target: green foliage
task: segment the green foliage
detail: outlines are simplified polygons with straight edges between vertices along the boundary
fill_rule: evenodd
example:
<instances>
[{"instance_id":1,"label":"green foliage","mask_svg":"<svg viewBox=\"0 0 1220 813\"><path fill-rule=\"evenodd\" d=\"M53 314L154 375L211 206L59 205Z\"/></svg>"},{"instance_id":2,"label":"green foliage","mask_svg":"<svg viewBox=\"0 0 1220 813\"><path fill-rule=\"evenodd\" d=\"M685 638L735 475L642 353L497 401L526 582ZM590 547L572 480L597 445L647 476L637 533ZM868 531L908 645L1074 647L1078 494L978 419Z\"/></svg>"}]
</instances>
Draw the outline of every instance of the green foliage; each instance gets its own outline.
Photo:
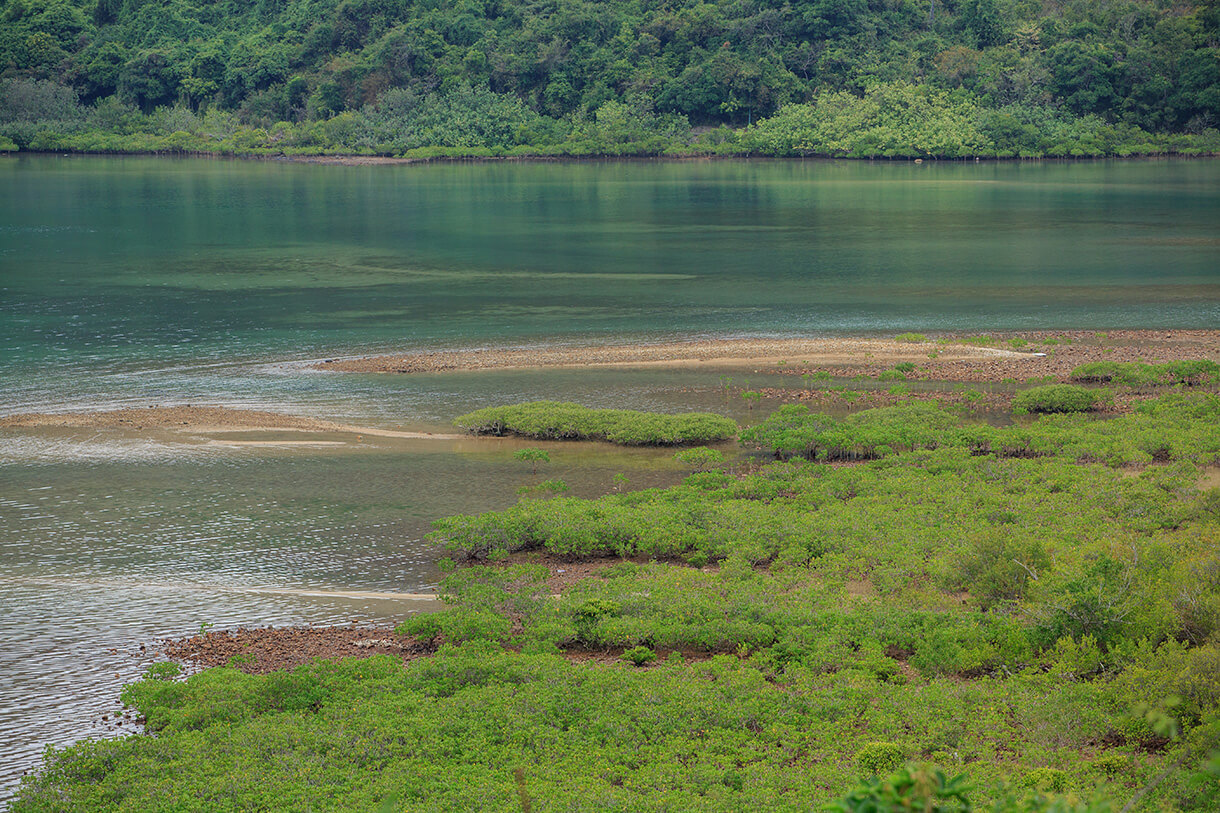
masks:
<instances>
[{"instance_id":1,"label":"green foliage","mask_svg":"<svg viewBox=\"0 0 1220 813\"><path fill-rule=\"evenodd\" d=\"M651 649L644 646L637 646L624 651L623 656L624 660L628 661L638 667L644 666L656 660L656 653Z\"/></svg>"},{"instance_id":2,"label":"green foliage","mask_svg":"<svg viewBox=\"0 0 1220 813\"><path fill-rule=\"evenodd\" d=\"M455 418L454 425L473 433L498 435L514 434L532 438L557 440L594 439L625 445L679 445L729 439L737 433L737 426L732 420L708 413L691 413L672 415L625 410L591 409L572 403L541 401L508 406L487 408Z\"/></svg>"},{"instance_id":3,"label":"green foliage","mask_svg":"<svg viewBox=\"0 0 1220 813\"><path fill-rule=\"evenodd\" d=\"M874 777L863 783L828 809L842 813L879 813L883 811L923 811L927 813L968 813L972 808L967 794L969 789L962 776L949 778L940 770L904 768L883 779ZM872 745L887 745L882 742Z\"/></svg>"},{"instance_id":4,"label":"green foliage","mask_svg":"<svg viewBox=\"0 0 1220 813\"><path fill-rule=\"evenodd\" d=\"M1120 362L1095 362L1079 366L1072 371L1071 376L1073 380L1089 383L1111 383L1134 387L1141 387L1165 385L1178 385L1195 386L1215 383L1220 380L1220 364L1209 360L1190 360L1155 364Z\"/></svg>"},{"instance_id":5,"label":"green foliage","mask_svg":"<svg viewBox=\"0 0 1220 813\"><path fill-rule=\"evenodd\" d=\"M697 472L705 472L724 462L724 455L719 451L703 446L682 450L674 454L674 459L690 467Z\"/></svg>"},{"instance_id":6,"label":"green foliage","mask_svg":"<svg viewBox=\"0 0 1220 813\"><path fill-rule=\"evenodd\" d=\"M926 335L920 333L906 332L895 337L895 340L899 342L914 343L922 343L928 341Z\"/></svg>"},{"instance_id":7,"label":"green foliage","mask_svg":"<svg viewBox=\"0 0 1220 813\"><path fill-rule=\"evenodd\" d=\"M518 450L513 454L514 459L531 463L531 473L536 474L539 462L550 462L549 454L544 450L532 447Z\"/></svg>"},{"instance_id":8,"label":"green foliage","mask_svg":"<svg viewBox=\"0 0 1220 813\"><path fill-rule=\"evenodd\" d=\"M1068 789L1068 776L1065 771L1052 768L1039 768L1026 775L1025 780L1026 785L1032 789L1060 793Z\"/></svg>"},{"instance_id":9,"label":"green foliage","mask_svg":"<svg viewBox=\"0 0 1220 813\"><path fill-rule=\"evenodd\" d=\"M921 9L900 3L839 3L811 0L776 6L685 0L669 7L575 0L554 6L507 0L494 6L324 0L231 4L221 14L209 4L180 0L155 4L50 0L11 0L0 7L0 59L7 82L52 84L83 103L70 116L13 114L0 100L0 134L24 149L272 154L299 152L377 153L429 157L520 155L815 154L854 156L1084 156L1214 152L1220 149L1216 16L1210 4L1177 6L1134 0L1124 13L1085 3L1058 14L1012 0L973 0ZM164 127L162 110L233 114L237 127L218 137L205 126ZM98 104L124 106L132 115L93 117Z\"/></svg>"},{"instance_id":10,"label":"green foliage","mask_svg":"<svg viewBox=\"0 0 1220 813\"><path fill-rule=\"evenodd\" d=\"M865 745L856 755L856 763L865 776L877 776L883 773L890 773L902 765L907 760L906 749L897 744L888 742L872 742Z\"/></svg>"},{"instance_id":11,"label":"green foliage","mask_svg":"<svg viewBox=\"0 0 1220 813\"><path fill-rule=\"evenodd\" d=\"M1093 409L1099 399L1098 392L1077 386L1064 384L1057 384L1031 388L1020 392L1014 397L1012 406L1015 414L1038 413L1064 413L1083 412Z\"/></svg>"},{"instance_id":12,"label":"green foliage","mask_svg":"<svg viewBox=\"0 0 1220 813\"><path fill-rule=\"evenodd\" d=\"M812 414L805 405L784 405L764 422L741 432L742 443L755 443L770 448L779 456L799 455L812 459L874 459L896 451L935 447L941 444L943 434L958 422L954 417L934 406L919 404L869 410L839 419L820 414Z\"/></svg>"}]
</instances>

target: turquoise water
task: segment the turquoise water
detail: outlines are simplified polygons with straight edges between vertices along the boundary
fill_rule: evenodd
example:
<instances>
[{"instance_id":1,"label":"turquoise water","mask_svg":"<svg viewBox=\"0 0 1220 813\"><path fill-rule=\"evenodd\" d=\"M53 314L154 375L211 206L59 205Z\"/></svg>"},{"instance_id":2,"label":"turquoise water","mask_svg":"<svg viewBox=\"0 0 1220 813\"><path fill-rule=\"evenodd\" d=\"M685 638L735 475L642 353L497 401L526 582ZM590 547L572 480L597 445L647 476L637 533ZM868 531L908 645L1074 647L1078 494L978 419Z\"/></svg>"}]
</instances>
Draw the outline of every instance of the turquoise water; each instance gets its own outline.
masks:
<instances>
[{"instance_id":1,"label":"turquoise water","mask_svg":"<svg viewBox=\"0 0 1220 813\"><path fill-rule=\"evenodd\" d=\"M1220 316L1220 162L888 164L808 162L577 163L351 167L209 160L19 156L0 158L0 414L154 404L202 403L260 407L378 427L444 431L455 415L487 404L542 398L671 411L694 406L748 419L739 399L726 399L716 371L507 371L409 376L337 375L308 370L307 360L409 348L647 340L707 335L784 335L1021 328L1218 327ZM0 431L0 722L0 807L21 772L35 766L44 744L123 733L100 719L149 659L139 646L200 627L396 619L422 608L420 602L383 595L428 589L438 578L425 534L437 516L508 506L532 477L511 454L523 444L505 440L338 439L340 446L218 447L199 439L81 430ZM580 495L603 493L622 472L634 488L671 483L683 474L665 451L554 445L544 476L563 478ZM760 376L734 371L738 385L768 383ZM287 433L244 433L241 438L290 440Z\"/></svg>"},{"instance_id":2,"label":"turquoise water","mask_svg":"<svg viewBox=\"0 0 1220 813\"><path fill-rule=\"evenodd\" d=\"M730 333L767 334L1055 327L1214 326L1220 322L1220 161L932 164L839 162L525 163L352 167L245 161L19 156L0 161L0 392L5 410L129 397L172 399L220 390L243 402L294 401L320 384L232 369L229 364L363 353L402 347Z\"/></svg>"}]
</instances>

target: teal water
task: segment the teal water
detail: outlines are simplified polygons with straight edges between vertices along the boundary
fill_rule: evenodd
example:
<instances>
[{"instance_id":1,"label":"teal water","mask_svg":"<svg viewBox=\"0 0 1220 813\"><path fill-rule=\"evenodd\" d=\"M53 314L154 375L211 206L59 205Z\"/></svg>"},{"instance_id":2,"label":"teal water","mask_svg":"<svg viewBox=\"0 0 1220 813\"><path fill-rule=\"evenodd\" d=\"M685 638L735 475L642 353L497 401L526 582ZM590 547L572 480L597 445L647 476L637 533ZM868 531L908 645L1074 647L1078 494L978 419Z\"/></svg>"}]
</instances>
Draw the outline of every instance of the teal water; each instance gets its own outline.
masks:
<instances>
[{"instance_id":1,"label":"teal water","mask_svg":"<svg viewBox=\"0 0 1220 813\"><path fill-rule=\"evenodd\" d=\"M749 419L739 400L726 400L715 371L509 371L408 376L336 375L309 371L306 360L408 348L642 340L709 335L785 335L1022 328L1220 327L1220 162L888 164L809 162L618 162L352 167L210 160L18 156L0 158L0 414L154 404L202 403L260 407L378 427L444 431L455 415L486 404L546 397L670 412L695 406ZM0 804L47 744L124 733L100 715L114 710L119 685L138 676L150 657L140 646L212 625L325 623L394 619L421 609L420 602L384 596L428 589L438 578L425 534L435 517L507 506L531 477L512 456L514 441L342 440L337 446L217 447L206 440L78 430L0 431L0 694ZM566 479L578 495L602 494L622 472L634 488L671 483L683 473L663 452L578 444L554 448L544 476ZM286 433L246 433L243 438L290 440Z\"/></svg>"},{"instance_id":2,"label":"teal water","mask_svg":"<svg viewBox=\"0 0 1220 813\"><path fill-rule=\"evenodd\" d=\"M731 333L752 334L898 332L905 330L1162 326L1206 328L1220 323L1220 161L932 164L840 162L522 163L355 167L245 161L19 156L0 159L0 394L5 410L126 397L165 398L210 394L218 379L242 402L292 400L321 385L225 368L225 364L351 354L403 347Z\"/></svg>"}]
</instances>

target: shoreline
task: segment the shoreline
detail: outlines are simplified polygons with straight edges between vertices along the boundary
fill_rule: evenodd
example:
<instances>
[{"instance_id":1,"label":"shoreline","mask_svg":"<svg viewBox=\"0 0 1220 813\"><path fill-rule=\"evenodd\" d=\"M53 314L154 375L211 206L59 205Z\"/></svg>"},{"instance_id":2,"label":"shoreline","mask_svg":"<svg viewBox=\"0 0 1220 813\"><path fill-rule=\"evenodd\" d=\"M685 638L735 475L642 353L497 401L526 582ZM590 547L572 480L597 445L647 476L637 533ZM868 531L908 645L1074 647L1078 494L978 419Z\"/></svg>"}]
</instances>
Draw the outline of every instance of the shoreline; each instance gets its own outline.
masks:
<instances>
[{"instance_id":1,"label":"shoreline","mask_svg":"<svg viewBox=\"0 0 1220 813\"><path fill-rule=\"evenodd\" d=\"M751 368L758 373L757 364L775 368L771 372L798 375L810 369L828 369L843 377L874 375L902 362L916 363L921 369L917 377L928 380L994 382L1021 373L1024 377L1053 375L1063 379L1074 366L1093 361L1158 361L1189 358L1220 359L1220 330L1204 329L1125 330L999 331L977 336L958 333L935 334L912 341L861 337L835 338L741 338L680 340L647 344L620 344L553 347L508 347L461 350L424 350L342 359L329 359L308 365L310 369L329 372L406 374L503 369L585 368Z\"/></svg>"},{"instance_id":2,"label":"shoreline","mask_svg":"<svg viewBox=\"0 0 1220 813\"><path fill-rule=\"evenodd\" d=\"M403 431L338 423L322 419L274 412L213 406L182 405L165 407L159 406L78 412L52 413L24 413L0 417L0 429L59 428L150 430L165 430L209 434L264 430L309 433L340 433L392 438L450 440L468 438L465 434ZM319 441L273 441L213 439L213 444L239 446L313 444Z\"/></svg>"},{"instance_id":3,"label":"shoreline","mask_svg":"<svg viewBox=\"0 0 1220 813\"><path fill-rule=\"evenodd\" d=\"M1220 153L1163 152L1124 155L1036 156L981 156L949 157L923 156L903 157L866 156L729 154L696 153L686 154L617 154L563 155L532 154L522 155L444 155L417 157L343 153L329 154L274 154L174 151L127 151L117 152L97 151L27 150L0 152L0 158L28 155L59 157L137 157L241 160L294 163L324 166L383 166L464 163L551 163L573 164L605 162L655 162L678 163L726 161L835 162L840 161L897 164L909 163L996 164L1043 162L1072 162L1182 160L1212 160L1220 158Z\"/></svg>"},{"instance_id":4,"label":"shoreline","mask_svg":"<svg viewBox=\"0 0 1220 813\"><path fill-rule=\"evenodd\" d=\"M931 348L939 349L947 362L1025 355L1000 348L941 345L933 341L904 342L891 339L855 338L731 338L674 341L645 344L621 344L531 348L509 347L462 350L427 350L345 359L330 359L309 365L311 369L333 372L390 373L404 374L497 369L531 369L577 367L746 367L758 364L842 365L864 357L895 362L925 360Z\"/></svg>"},{"instance_id":5,"label":"shoreline","mask_svg":"<svg viewBox=\"0 0 1220 813\"><path fill-rule=\"evenodd\" d=\"M867 338L734 338L679 340L641 344L488 347L420 351L305 362L302 368L326 372L399 375L506 370L586 369L665 369L742 370L802 378L804 389L763 388L763 396L785 400L820 400L825 394L811 386L811 376L828 374L839 379L878 379L901 363L907 371L901 381L1019 385L1068 381L1072 368L1091 362L1158 362L1176 359L1220 359L1220 329L1129 330L1007 331L974 336L951 334L916 336L914 340ZM225 438L223 434L257 431L355 435L359 442L363 437L444 441L469 439L467 433L412 431L355 425L295 414L211 405L184 404L89 411L24 413L0 416L0 430L65 428L169 431L187 435L209 435L209 445L242 446L342 445L341 441Z\"/></svg>"}]
</instances>

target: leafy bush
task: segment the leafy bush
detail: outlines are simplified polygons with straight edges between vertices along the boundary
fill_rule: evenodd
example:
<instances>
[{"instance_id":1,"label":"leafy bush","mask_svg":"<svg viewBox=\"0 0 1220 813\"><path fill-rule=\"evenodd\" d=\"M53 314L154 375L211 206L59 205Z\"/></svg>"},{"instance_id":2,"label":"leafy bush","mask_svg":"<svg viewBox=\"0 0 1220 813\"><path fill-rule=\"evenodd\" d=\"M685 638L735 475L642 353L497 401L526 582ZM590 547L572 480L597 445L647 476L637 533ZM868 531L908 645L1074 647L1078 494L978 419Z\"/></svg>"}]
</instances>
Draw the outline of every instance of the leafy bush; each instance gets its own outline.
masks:
<instances>
[{"instance_id":1,"label":"leafy bush","mask_svg":"<svg viewBox=\"0 0 1220 813\"><path fill-rule=\"evenodd\" d=\"M1069 376L1074 380L1089 383L1112 383L1135 387L1178 384L1190 386L1214 383L1220 379L1220 364L1209 360L1181 360L1158 364L1119 362L1095 362L1077 366Z\"/></svg>"},{"instance_id":2,"label":"leafy bush","mask_svg":"<svg viewBox=\"0 0 1220 813\"><path fill-rule=\"evenodd\" d=\"M925 813L968 813L972 807L967 795L967 787L963 776L949 778L940 770L903 768L889 777L866 780L840 801L828 808L841 813L880 813L884 811L921 811Z\"/></svg>"},{"instance_id":3,"label":"leafy bush","mask_svg":"<svg viewBox=\"0 0 1220 813\"><path fill-rule=\"evenodd\" d=\"M1013 412L1019 414L1032 413L1060 413L1083 412L1093 409L1099 397L1097 392L1081 387L1065 384L1059 384L1030 388L1019 393L1013 398Z\"/></svg>"},{"instance_id":4,"label":"leafy bush","mask_svg":"<svg viewBox=\"0 0 1220 813\"><path fill-rule=\"evenodd\" d=\"M623 652L623 659L639 667L640 667L656 660L656 653L650 648L643 646L637 646Z\"/></svg>"},{"instance_id":5,"label":"leafy bush","mask_svg":"<svg viewBox=\"0 0 1220 813\"><path fill-rule=\"evenodd\" d=\"M866 776L875 776L893 771L902 765L907 759L906 749L897 744L889 742L873 742L867 744L857 752L856 763Z\"/></svg>"},{"instance_id":6,"label":"leafy bush","mask_svg":"<svg viewBox=\"0 0 1220 813\"><path fill-rule=\"evenodd\" d=\"M737 424L730 419L709 413L690 413L673 415L625 410L593 409L573 403L541 401L507 406L487 408L457 417L453 424L472 433L497 435L514 434L533 438L554 440L599 439L622 445L678 445L725 440L737 434Z\"/></svg>"}]
</instances>

